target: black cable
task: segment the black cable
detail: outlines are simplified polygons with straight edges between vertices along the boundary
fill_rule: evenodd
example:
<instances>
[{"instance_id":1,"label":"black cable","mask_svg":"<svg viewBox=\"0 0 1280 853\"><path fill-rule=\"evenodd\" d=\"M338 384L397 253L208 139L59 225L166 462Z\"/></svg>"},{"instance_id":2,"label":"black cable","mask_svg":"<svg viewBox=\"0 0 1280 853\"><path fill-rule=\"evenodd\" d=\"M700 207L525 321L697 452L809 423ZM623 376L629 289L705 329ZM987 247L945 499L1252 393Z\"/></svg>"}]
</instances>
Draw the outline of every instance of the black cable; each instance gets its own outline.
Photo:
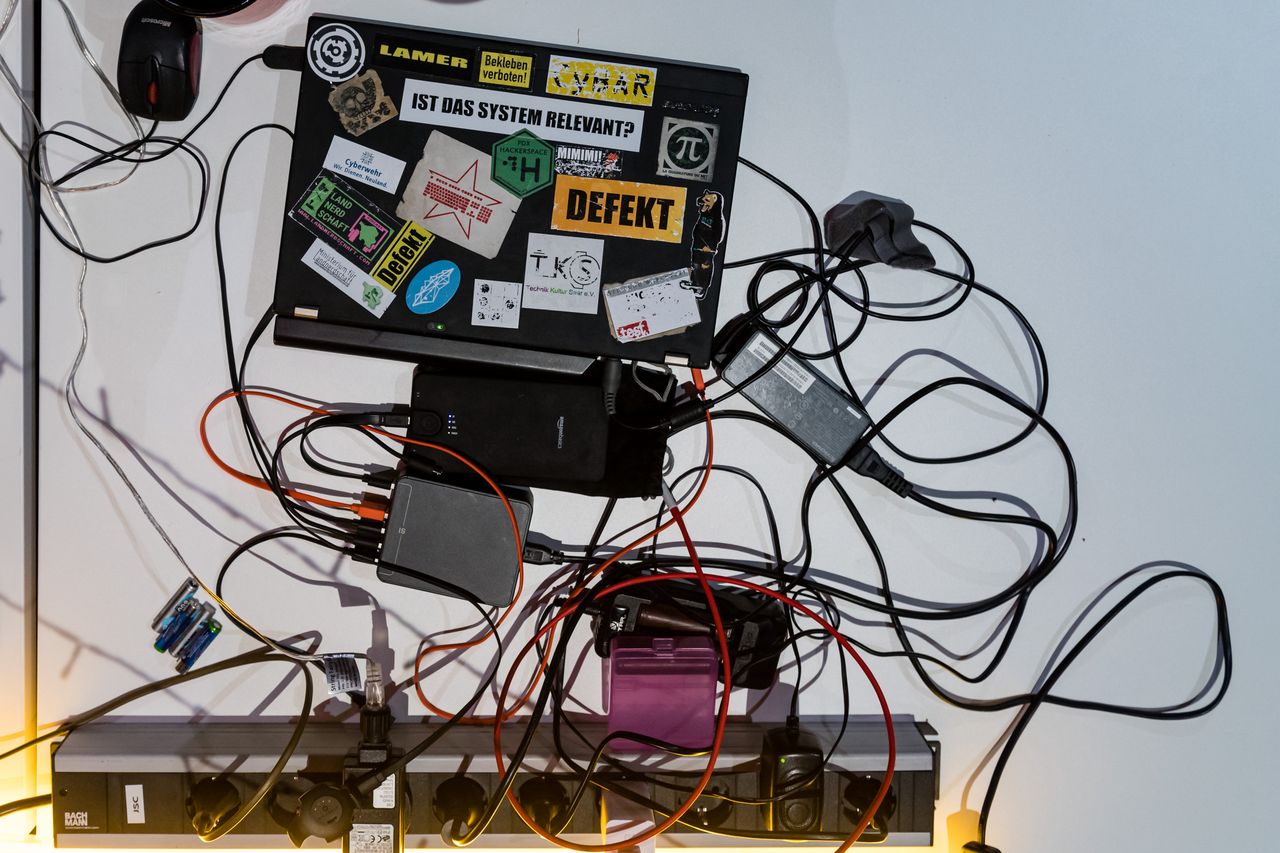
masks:
<instances>
[{"instance_id":1,"label":"black cable","mask_svg":"<svg viewBox=\"0 0 1280 853\"><path fill-rule=\"evenodd\" d=\"M72 733L77 729L135 700L208 675L245 666L276 661L286 662L296 665L303 672L305 681L304 706L289 743L270 773L252 797L209 833L201 836L206 841L214 840L234 828L258 805L278 780L302 735L310 714L312 684L310 672L299 662L262 647L240 655L150 683L126 692L92 709L66 721L47 732L0 753L1 760L44 742Z\"/></svg>"},{"instance_id":2,"label":"black cable","mask_svg":"<svg viewBox=\"0 0 1280 853\"><path fill-rule=\"evenodd\" d=\"M44 794L21 799L0 805L0 818L13 814L51 804L52 800L52 794Z\"/></svg>"}]
</instances>

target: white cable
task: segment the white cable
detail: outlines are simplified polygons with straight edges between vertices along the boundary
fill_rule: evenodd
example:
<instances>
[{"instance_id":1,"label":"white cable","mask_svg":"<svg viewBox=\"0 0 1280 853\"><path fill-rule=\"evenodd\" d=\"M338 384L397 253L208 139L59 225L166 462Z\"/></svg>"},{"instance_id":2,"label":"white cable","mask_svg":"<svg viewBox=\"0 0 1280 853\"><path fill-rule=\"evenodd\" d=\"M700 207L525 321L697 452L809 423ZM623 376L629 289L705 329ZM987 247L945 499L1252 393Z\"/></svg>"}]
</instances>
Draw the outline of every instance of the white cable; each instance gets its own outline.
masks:
<instances>
[{"instance_id":1,"label":"white cable","mask_svg":"<svg viewBox=\"0 0 1280 853\"><path fill-rule=\"evenodd\" d=\"M257 639L280 653L300 662L322 661L323 655L300 653L274 642L241 617L199 577L156 516L119 462L82 419L77 408L90 412L79 395L76 380L87 350L89 339L89 326L84 297L88 268L84 244L61 196L64 191L79 191L117 185L136 170L137 163L125 178L106 184L87 187L67 188L54 185L54 178L48 172L47 161L42 161L37 178L47 192L51 206L67 230L80 258L80 268L75 287L76 308L81 332L79 346L63 387L67 410L77 428L111 467L130 494L144 516L188 575L232 618L244 625ZM135 140L142 143L142 129L136 119L124 106L119 94L88 49L74 16L64 0L58 0L81 52L127 118L135 133ZM40 124L32 109L22 98L20 88L5 63L2 74L23 103L34 126L40 131ZM4 138L25 161L25 153L5 131ZM5 26L12 14L11 8L6 14Z\"/></svg>"}]
</instances>

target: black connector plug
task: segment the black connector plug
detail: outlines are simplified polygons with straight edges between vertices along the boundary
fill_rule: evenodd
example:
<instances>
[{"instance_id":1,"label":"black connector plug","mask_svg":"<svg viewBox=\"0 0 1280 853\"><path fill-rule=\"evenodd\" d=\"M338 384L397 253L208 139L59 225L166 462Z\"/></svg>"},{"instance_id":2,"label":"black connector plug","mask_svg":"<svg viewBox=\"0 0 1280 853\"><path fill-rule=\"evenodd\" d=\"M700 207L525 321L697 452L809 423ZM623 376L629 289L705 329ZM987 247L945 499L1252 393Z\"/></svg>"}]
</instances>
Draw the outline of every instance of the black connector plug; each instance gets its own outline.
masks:
<instances>
[{"instance_id":1,"label":"black connector plug","mask_svg":"<svg viewBox=\"0 0 1280 853\"><path fill-rule=\"evenodd\" d=\"M964 844L963 851L971 851L971 853L1001 853L1000 849L980 842L975 841Z\"/></svg>"},{"instance_id":2,"label":"black connector plug","mask_svg":"<svg viewBox=\"0 0 1280 853\"><path fill-rule=\"evenodd\" d=\"M695 399L683 403L676 407L661 425L673 430L677 430L702 420L712 404L708 401L700 399Z\"/></svg>"},{"instance_id":3,"label":"black connector plug","mask_svg":"<svg viewBox=\"0 0 1280 853\"><path fill-rule=\"evenodd\" d=\"M555 550L546 546L533 543L526 543L522 553L523 562L532 565L559 565L563 564L565 556L562 551Z\"/></svg>"},{"instance_id":4,"label":"black connector plug","mask_svg":"<svg viewBox=\"0 0 1280 853\"><path fill-rule=\"evenodd\" d=\"M302 72L304 64L305 56L302 46L270 45L263 51L263 61L267 67L276 70Z\"/></svg>"},{"instance_id":5,"label":"black connector plug","mask_svg":"<svg viewBox=\"0 0 1280 853\"><path fill-rule=\"evenodd\" d=\"M602 382L604 405L606 412L612 416L617 414L617 394L621 384L622 372L622 365L619 359L607 359L604 364Z\"/></svg>"},{"instance_id":6,"label":"black connector plug","mask_svg":"<svg viewBox=\"0 0 1280 853\"><path fill-rule=\"evenodd\" d=\"M901 473L884 461L877 452L868 445L864 445L847 464L848 468L861 475L877 481L901 497L907 497L915 488Z\"/></svg>"}]
</instances>

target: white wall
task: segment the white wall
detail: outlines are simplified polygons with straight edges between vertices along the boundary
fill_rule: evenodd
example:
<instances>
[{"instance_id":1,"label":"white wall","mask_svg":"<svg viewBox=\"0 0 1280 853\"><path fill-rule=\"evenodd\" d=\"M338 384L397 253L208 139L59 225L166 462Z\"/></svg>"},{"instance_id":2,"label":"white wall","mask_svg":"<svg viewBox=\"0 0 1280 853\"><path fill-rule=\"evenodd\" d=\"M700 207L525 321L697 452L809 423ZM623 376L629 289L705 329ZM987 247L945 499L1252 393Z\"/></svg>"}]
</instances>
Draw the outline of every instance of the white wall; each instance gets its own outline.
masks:
<instances>
[{"instance_id":1,"label":"white wall","mask_svg":"<svg viewBox=\"0 0 1280 853\"><path fill-rule=\"evenodd\" d=\"M1050 417L1072 444L1082 477L1080 534L1066 563L1036 598L994 693L1026 689L1065 625L1113 577L1149 559L1183 559L1219 577L1231 603L1237 668L1233 692L1214 716L1187 724L1140 723L1047 708L1033 725L1011 764L991 825L991 841L1006 851L1268 849L1267 810L1280 751L1267 723L1277 697L1271 603L1280 591L1267 550L1280 457L1270 445L1276 365L1280 121L1274 108L1280 9L1272 3L1113 3L731 2L620 4L383 0L361 6L362 16L738 66L752 76L743 152L793 184L822 211L856 188L898 195L962 242L976 261L980 279L1014 299L1041 332L1051 360ZM200 452L193 426L205 403L225 385L209 227L194 240L90 273L87 301L94 332L81 391L140 452L121 459L198 570L210 577L235 540L282 519L269 502L217 473ZM182 575L101 460L73 432L50 389L43 424L41 719L63 716L169 671L148 647L147 621ZM1206 599L1189 585L1155 594L1117 625L1061 685L1072 696L1157 704L1180 700L1203 673L1212 635ZM1020 549L1001 532L940 521L857 481L849 484L884 544L900 591L931 598L975 597L1013 577ZM269 301L288 146L261 138L237 162L227 205L234 320L242 337ZM864 387L901 353L917 345L947 349L1016 389L1026 389L998 311L975 304L946 321L921 327L875 325L849 356L854 380ZM327 648L365 648L371 631L371 608L245 562L229 586L231 600L269 632L322 628ZM169 231L189 217L194 175L172 159L117 191L74 202L91 248ZM895 710L931 719L944 739L939 851L969 775L1010 717L978 717L939 705L900 664L875 664ZM408 367L264 347L255 357L253 379L329 400L406 398ZM1054 520L1062 509L1061 466L1045 441L996 462L962 469L906 468L917 481L948 488L995 487L1027 494ZM802 243L805 225L777 190L741 173L728 254L738 257ZM291 122L296 81L255 67L199 141L217 165L241 130L264 120ZM348 3L296 2L252 26L209 25L205 91L215 91L235 63L271 40L297 41L307 10L350 11ZM398 665L411 655L419 633L461 612L372 582L368 570L309 556L289 568L366 586L389 612ZM73 260L46 239L42 309L44 379L58 387L79 339L72 306ZM719 433L722 461L754 465L778 500L789 544L797 542L793 497L808 476L795 452L733 426ZM283 672L265 672L139 703L138 714L251 713ZM96 84L77 62L46 67L46 115L121 128ZM924 452L977 446L991 432L991 421L940 406L897 426L899 440ZM719 480L689 519L699 538L764 539L748 492ZM871 562L832 501L822 501L817 525L819 565L870 582ZM568 542L585 541L599 501L540 494L534 527ZM111 69L127 0L77 0L93 48ZM804 698L805 713L834 712L839 693L829 679ZM727 276L721 316L738 312L745 275ZM46 55L69 44L64 27L48 12ZM939 375L936 362L917 362L902 380L918 383ZM907 391L895 384L871 405L880 414ZM464 696L466 679L441 676L444 697ZM918 287L897 275L883 283L885 297ZM290 714L297 698L286 688L268 712ZM940 637L961 647L979 634L971 626ZM676 442L682 459L701 453L695 437ZM145 472L154 467L190 512ZM884 646L888 633L868 628L861 638ZM217 655L248 646L228 635ZM229 421L218 422L222 442L235 443ZM0 323L14 323L6 300Z\"/></svg>"},{"instance_id":2,"label":"white wall","mask_svg":"<svg viewBox=\"0 0 1280 853\"><path fill-rule=\"evenodd\" d=\"M17 701L0 702L0 751L19 741L28 719L21 698L27 673L23 615L26 533L23 468L28 449L24 427L24 336L23 332L24 286L24 204L21 160L0 140L0 278L0 477L0 681ZM7 800L34 792L33 765L23 760L12 760L0 765L0 798ZM16 74L23 75L23 16L17 15L0 46L0 52ZM22 137L20 105L6 86L0 86L0 123L20 141Z\"/></svg>"}]
</instances>

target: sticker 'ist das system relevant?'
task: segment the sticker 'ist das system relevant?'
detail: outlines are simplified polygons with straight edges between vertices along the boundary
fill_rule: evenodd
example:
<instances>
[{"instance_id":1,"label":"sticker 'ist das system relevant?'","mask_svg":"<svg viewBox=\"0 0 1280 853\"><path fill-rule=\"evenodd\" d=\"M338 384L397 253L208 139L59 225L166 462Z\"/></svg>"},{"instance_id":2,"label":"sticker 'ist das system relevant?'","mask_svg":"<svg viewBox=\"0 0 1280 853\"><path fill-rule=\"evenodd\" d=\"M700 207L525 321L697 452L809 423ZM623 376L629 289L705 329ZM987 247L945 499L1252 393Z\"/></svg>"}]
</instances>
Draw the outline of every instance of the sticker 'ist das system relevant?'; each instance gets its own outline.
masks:
<instances>
[{"instance_id":1,"label":"sticker 'ist das system relevant?'","mask_svg":"<svg viewBox=\"0 0 1280 853\"><path fill-rule=\"evenodd\" d=\"M633 151L640 151L644 119L644 110L599 104L582 104L567 100L548 98L496 90L480 90L468 87L411 78L405 80L399 115L402 121L506 135L525 129L545 140Z\"/></svg>"},{"instance_id":2,"label":"sticker 'ist das system relevant?'","mask_svg":"<svg viewBox=\"0 0 1280 853\"><path fill-rule=\"evenodd\" d=\"M595 179L561 175L556 180L551 226L557 230L676 243L681 243L684 229L685 187Z\"/></svg>"}]
</instances>

